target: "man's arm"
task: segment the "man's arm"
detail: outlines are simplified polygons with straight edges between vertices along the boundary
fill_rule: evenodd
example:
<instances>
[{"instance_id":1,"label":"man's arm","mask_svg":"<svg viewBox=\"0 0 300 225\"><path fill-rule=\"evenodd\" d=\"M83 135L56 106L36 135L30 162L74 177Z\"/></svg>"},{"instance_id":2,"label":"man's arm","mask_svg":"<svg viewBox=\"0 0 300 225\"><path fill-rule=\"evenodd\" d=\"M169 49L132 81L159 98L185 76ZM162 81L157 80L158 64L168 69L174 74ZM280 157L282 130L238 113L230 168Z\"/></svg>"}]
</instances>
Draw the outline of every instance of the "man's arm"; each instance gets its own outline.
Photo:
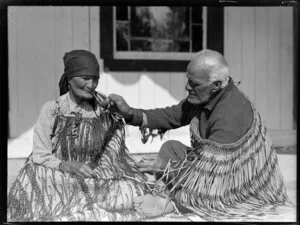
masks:
<instances>
[{"instance_id":1,"label":"man's arm","mask_svg":"<svg viewBox=\"0 0 300 225\"><path fill-rule=\"evenodd\" d=\"M144 126L153 129L164 129L166 130L171 129L175 129L189 124L190 121L195 113L195 109L196 107L191 104L185 99L183 99L179 104L163 108L152 109L148 110L142 110L142 112L144 112L146 116L146 120Z\"/></svg>"},{"instance_id":2,"label":"man's arm","mask_svg":"<svg viewBox=\"0 0 300 225\"><path fill-rule=\"evenodd\" d=\"M109 96L111 103L112 101L115 106L116 111L124 117L126 122L127 123L134 126L140 126L147 127L153 129L165 129L163 130L173 129L189 124L189 123L195 112L196 107L189 103L186 99L182 100L179 104L164 108L150 109L148 110L131 108L122 97L114 94L112 94Z\"/></svg>"}]
</instances>

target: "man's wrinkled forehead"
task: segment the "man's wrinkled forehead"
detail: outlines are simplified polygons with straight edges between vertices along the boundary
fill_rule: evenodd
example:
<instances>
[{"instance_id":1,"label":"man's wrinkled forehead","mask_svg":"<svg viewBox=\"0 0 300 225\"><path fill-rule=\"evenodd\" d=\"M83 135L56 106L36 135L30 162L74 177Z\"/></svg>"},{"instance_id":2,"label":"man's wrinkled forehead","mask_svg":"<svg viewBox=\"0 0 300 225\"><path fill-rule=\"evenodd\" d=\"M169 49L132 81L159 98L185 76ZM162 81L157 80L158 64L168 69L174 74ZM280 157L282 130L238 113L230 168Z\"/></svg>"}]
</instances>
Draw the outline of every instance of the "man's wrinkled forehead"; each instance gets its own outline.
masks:
<instances>
[{"instance_id":1,"label":"man's wrinkled forehead","mask_svg":"<svg viewBox=\"0 0 300 225\"><path fill-rule=\"evenodd\" d=\"M205 65L203 60L199 59L201 60L193 60L188 64L187 68L187 72L186 76L187 78L192 80L199 79L203 80L203 79L207 80L209 78L208 75L206 68L205 70Z\"/></svg>"}]
</instances>

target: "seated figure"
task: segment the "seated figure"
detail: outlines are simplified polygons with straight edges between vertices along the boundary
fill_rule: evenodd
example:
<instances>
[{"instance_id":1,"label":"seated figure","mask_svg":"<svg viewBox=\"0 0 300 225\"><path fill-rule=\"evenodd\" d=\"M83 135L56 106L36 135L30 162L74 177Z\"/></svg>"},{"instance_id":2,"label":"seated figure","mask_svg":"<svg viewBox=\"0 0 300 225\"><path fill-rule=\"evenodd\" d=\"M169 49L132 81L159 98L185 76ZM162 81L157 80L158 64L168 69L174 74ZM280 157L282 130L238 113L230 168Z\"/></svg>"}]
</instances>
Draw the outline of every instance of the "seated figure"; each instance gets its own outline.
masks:
<instances>
[{"instance_id":1,"label":"seated figure","mask_svg":"<svg viewBox=\"0 0 300 225\"><path fill-rule=\"evenodd\" d=\"M137 220L141 217L133 209L133 198L146 194L145 177L136 167L125 146L123 120L113 115L107 108L105 102L106 97L95 92L99 78L99 65L95 56L90 52L83 50L74 50L65 54L64 59L65 70L59 84L60 88L60 97L55 101L47 102L42 108L41 113L34 130L33 143L33 150L11 187L8 196L8 221L88 221Z\"/></svg>"},{"instance_id":2,"label":"seated figure","mask_svg":"<svg viewBox=\"0 0 300 225\"><path fill-rule=\"evenodd\" d=\"M276 152L269 137L268 131L260 114L248 98L236 85L229 73L229 69L224 56L213 50L206 49L197 53L188 64L186 76L187 80L185 88L189 95L177 104L163 108L149 109L136 109L129 106L121 96L112 93L109 97L128 124L141 127L144 143L149 136L161 135L168 130L190 125L190 146L185 145L178 140L168 140L161 146L157 158L144 169L153 170L158 180L165 183L165 198L161 193L147 194L134 198L134 205L136 210L148 217L159 216L177 209L183 212L190 211L206 220L218 220L222 221L230 219L236 220L258 218L265 214L281 213L281 208L290 206L285 185L279 166ZM152 130L159 130L158 133L153 134Z\"/></svg>"}]
</instances>

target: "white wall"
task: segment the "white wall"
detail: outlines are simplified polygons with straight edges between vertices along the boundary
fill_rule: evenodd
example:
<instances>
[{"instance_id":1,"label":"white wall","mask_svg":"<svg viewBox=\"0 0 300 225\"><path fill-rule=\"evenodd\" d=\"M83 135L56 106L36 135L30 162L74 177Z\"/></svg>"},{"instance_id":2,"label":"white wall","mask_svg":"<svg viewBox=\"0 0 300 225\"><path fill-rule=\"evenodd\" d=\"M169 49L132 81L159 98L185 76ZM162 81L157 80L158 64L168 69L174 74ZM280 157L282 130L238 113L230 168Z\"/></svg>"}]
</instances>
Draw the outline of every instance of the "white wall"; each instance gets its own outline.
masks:
<instances>
[{"instance_id":1,"label":"white wall","mask_svg":"<svg viewBox=\"0 0 300 225\"><path fill-rule=\"evenodd\" d=\"M294 123L293 112L293 53L294 49L293 40L293 7L225 7L225 43L225 56L229 62L231 76L237 81L241 81L240 87L249 97L254 103L256 107L261 114L274 139L277 144L283 144L291 142L296 142L296 134L293 128Z\"/></svg>"}]
</instances>

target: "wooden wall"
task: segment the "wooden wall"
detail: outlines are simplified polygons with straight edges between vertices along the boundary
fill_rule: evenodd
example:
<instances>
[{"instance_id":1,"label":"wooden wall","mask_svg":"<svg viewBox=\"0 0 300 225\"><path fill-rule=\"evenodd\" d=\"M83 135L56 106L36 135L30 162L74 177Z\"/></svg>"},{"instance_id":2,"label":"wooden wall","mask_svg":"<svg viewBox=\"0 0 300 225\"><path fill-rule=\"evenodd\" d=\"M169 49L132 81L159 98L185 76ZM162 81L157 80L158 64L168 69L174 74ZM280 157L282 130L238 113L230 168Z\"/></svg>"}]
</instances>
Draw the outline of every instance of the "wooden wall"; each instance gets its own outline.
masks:
<instances>
[{"instance_id":1,"label":"wooden wall","mask_svg":"<svg viewBox=\"0 0 300 225\"><path fill-rule=\"evenodd\" d=\"M224 42L225 50L225 56L229 62L231 76L237 81L241 81L240 88L249 96L264 119L267 126L271 132L276 143L283 144L296 141L296 134L294 128L293 105L294 92L293 87L294 78L293 65L293 53L294 49L293 40L293 7L227 7L225 11L225 38Z\"/></svg>"},{"instance_id":2,"label":"wooden wall","mask_svg":"<svg viewBox=\"0 0 300 225\"><path fill-rule=\"evenodd\" d=\"M85 49L93 51L99 59L99 7L8 7L8 16L9 62L9 116L10 136L15 138L33 126L37 119L41 108L45 101L56 99L59 95L58 84L60 77L63 72L63 59L64 53L73 49Z\"/></svg>"},{"instance_id":3,"label":"wooden wall","mask_svg":"<svg viewBox=\"0 0 300 225\"><path fill-rule=\"evenodd\" d=\"M110 72L109 74L105 73L101 74L100 83L98 89L107 93L115 93L124 96L127 102L134 107L143 108L147 109L148 108L164 107L171 104L176 104L186 96L185 87L186 80L185 73L155 72L156 73L148 72Z\"/></svg>"},{"instance_id":4,"label":"wooden wall","mask_svg":"<svg viewBox=\"0 0 300 225\"><path fill-rule=\"evenodd\" d=\"M279 130L287 130L293 128L293 47L293 11L292 7L230 7L225 10L225 56L228 60L232 77L237 81L241 81L240 88L248 95L264 118L266 123L270 129Z\"/></svg>"},{"instance_id":5,"label":"wooden wall","mask_svg":"<svg viewBox=\"0 0 300 225\"><path fill-rule=\"evenodd\" d=\"M72 49L86 49L92 51L100 61L99 7L50 7L9 7L9 101L10 105L9 112L10 133L11 137L16 137L32 127L37 119L41 108L45 101L54 99L58 97L58 83L63 70L63 63L62 58L64 53ZM231 76L237 81L241 81L240 87L253 101L265 119L268 127L276 131L290 131L293 127L293 35L292 30L293 26L292 9L285 7L225 7L225 41L225 54L231 69ZM184 90L186 79L184 73L118 72L101 73L99 90L107 94L113 92L120 94L134 107L148 108L161 107L176 103L187 95ZM184 134L188 135L188 129L183 129Z\"/></svg>"}]
</instances>

